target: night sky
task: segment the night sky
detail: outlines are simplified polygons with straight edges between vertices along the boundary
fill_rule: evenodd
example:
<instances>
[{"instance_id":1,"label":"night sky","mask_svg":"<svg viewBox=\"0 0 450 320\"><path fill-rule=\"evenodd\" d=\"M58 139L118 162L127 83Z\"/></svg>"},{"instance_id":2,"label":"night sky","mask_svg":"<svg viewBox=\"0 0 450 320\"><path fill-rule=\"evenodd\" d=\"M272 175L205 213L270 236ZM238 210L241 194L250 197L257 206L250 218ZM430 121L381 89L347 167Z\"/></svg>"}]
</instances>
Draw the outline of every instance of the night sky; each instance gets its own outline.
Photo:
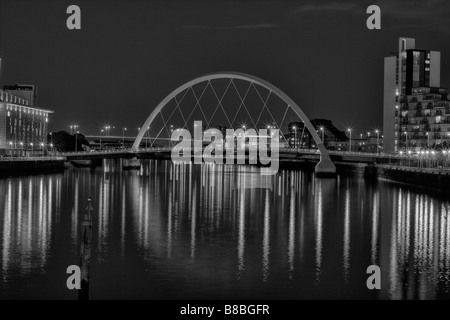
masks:
<instances>
[{"instance_id":1,"label":"night sky","mask_svg":"<svg viewBox=\"0 0 450 320\"><path fill-rule=\"evenodd\" d=\"M261 77L282 89L312 118L320 117L330 119L341 129L350 126L360 132L382 127L383 75L384 57L397 49L398 37L415 37L417 48L442 51L441 86L450 87L450 0L420 1L238 1L79 1L40 1L0 0L0 56L2 60L0 84L29 83L39 85L39 106L55 110L50 127L52 131L67 130L70 124L79 123L81 132L87 134L98 133L100 127L106 124L122 127L137 128L164 97L181 84L200 75L217 71L238 71ZM366 28L366 8L372 4L380 5L382 12L382 29L371 31ZM73 31L66 29L66 9L71 3L81 7L82 30Z\"/></svg>"}]
</instances>

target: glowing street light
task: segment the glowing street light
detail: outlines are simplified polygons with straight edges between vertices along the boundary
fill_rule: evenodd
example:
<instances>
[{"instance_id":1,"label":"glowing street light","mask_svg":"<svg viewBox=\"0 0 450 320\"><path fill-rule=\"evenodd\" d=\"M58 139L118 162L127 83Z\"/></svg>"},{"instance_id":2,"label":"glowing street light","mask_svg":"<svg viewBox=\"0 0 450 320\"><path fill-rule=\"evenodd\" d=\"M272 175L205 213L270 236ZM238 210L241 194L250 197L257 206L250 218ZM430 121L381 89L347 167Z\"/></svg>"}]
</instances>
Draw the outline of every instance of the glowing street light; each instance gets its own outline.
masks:
<instances>
[{"instance_id":1,"label":"glowing street light","mask_svg":"<svg viewBox=\"0 0 450 320\"><path fill-rule=\"evenodd\" d=\"M347 130L349 133L350 139L349 148L349 152L351 152L352 146L352 130L353 129L349 128Z\"/></svg>"}]
</instances>

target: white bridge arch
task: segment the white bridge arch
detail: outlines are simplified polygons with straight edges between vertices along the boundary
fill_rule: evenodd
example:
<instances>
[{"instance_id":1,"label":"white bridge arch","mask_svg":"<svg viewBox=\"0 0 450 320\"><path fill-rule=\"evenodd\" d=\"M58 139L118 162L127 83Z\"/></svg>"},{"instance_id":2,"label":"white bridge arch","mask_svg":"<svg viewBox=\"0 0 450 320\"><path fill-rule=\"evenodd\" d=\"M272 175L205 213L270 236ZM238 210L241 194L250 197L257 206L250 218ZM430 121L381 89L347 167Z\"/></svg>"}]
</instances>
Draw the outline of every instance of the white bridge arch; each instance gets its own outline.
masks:
<instances>
[{"instance_id":1,"label":"white bridge arch","mask_svg":"<svg viewBox=\"0 0 450 320\"><path fill-rule=\"evenodd\" d=\"M220 79L228 79L232 82L235 79L247 82L254 86L255 84L268 90L269 94L274 94L277 96L287 104L287 108L291 108L303 122L314 140L320 153L320 161L316 167L316 173L336 173L336 168L331 160L328 152L324 146L323 143L309 119L299 106L286 94L281 90L272 84L258 77L248 74L236 72L218 72L201 76L185 83L173 91L161 101L149 116L141 128L132 147L132 151L137 151L145 134L152 123L157 116L163 110L166 105L174 99L181 93L198 84L205 82L209 83L213 80ZM263 105L268 109L266 103Z\"/></svg>"}]
</instances>

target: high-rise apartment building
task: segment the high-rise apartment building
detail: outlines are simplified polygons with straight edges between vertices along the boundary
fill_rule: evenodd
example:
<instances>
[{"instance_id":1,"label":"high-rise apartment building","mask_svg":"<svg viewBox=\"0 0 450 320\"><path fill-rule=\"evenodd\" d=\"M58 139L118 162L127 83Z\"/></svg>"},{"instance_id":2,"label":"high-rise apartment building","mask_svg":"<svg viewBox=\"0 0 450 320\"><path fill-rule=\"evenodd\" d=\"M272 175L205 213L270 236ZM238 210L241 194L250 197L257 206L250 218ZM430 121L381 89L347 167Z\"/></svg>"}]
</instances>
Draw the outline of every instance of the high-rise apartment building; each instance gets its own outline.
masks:
<instances>
[{"instance_id":1,"label":"high-rise apartment building","mask_svg":"<svg viewBox=\"0 0 450 320\"><path fill-rule=\"evenodd\" d=\"M441 56L440 52L420 49L415 49L415 39L407 38L400 38L398 52L394 55L385 58L384 71L384 112L383 116L384 148L384 153L394 153L407 148L416 149L441 145L447 142L436 135L434 130L445 131L446 127L445 109L448 104L448 95L444 89L440 88L440 74ZM437 137L431 140L430 137ZM446 137L445 133L442 137ZM443 118L436 118L438 116Z\"/></svg>"}]
</instances>

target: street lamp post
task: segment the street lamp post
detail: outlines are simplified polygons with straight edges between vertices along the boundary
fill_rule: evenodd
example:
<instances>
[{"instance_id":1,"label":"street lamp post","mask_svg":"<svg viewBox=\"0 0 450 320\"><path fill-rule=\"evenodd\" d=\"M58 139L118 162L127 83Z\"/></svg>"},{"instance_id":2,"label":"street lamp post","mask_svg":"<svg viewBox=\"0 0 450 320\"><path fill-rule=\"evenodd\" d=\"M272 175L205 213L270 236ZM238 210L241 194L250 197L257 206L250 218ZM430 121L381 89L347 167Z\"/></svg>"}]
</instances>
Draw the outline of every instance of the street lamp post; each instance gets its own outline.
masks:
<instances>
[{"instance_id":1,"label":"street lamp post","mask_svg":"<svg viewBox=\"0 0 450 320\"><path fill-rule=\"evenodd\" d=\"M426 132L427 140L427 147L430 147L430 136L429 132Z\"/></svg>"},{"instance_id":2,"label":"street lamp post","mask_svg":"<svg viewBox=\"0 0 450 320\"><path fill-rule=\"evenodd\" d=\"M20 144L20 148L21 150L20 154L22 157L23 153L23 142L18 143Z\"/></svg>"},{"instance_id":3,"label":"street lamp post","mask_svg":"<svg viewBox=\"0 0 450 320\"><path fill-rule=\"evenodd\" d=\"M352 130L353 129L349 128L347 130L349 133L350 140L349 143L350 141L349 146L349 152L351 152L352 146Z\"/></svg>"},{"instance_id":4,"label":"street lamp post","mask_svg":"<svg viewBox=\"0 0 450 320\"><path fill-rule=\"evenodd\" d=\"M322 140L322 144L324 144L324 128L322 125L320 128Z\"/></svg>"},{"instance_id":5,"label":"street lamp post","mask_svg":"<svg viewBox=\"0 0 450 320\"><path fill-rule=\"evenodd\" d=\"M375 130L375 132L377 136L377 154L379 154L379 135L380 131L378 130L379 129Z\"/></svg>"},{"instance_id":6,"label":"street lamp post","mask_svg":"<svg viewBox=\"0 0 450 320\"><path fill-rule=\"evenodd\" d=\"M32 149L31 156L33 156L34 152L34 144L32 143L30 143L30 145Z\"/></svg>"},{"instance_id":7,"label":"street lamp post","mask_svg":"<svg viewBox=\"0 0 450 320\"><path fill-rule=\"evenodd\" d=\"M405 148L408 149L408 138L407 131L404 132L405 136Z\"/></svg>"},{"instance_id":8,"label":"street lamp post","mask_svg":"<svg viewBox=\"0 0 450 320\"><path fill-rule=\"evenodd\" d=\"M122 147L125 148L124 141L124 132L127 131L127 128L123 128L122 133Z\"/></svg>"},{"instance_id":9,"label":"street lamp post","mask_svg":"<svg viewBox=\"0 0 450 320\"><path fill-rule=\"evenodd\" d=\"M75 132L79 127L79 125L72 125L68 126L70 127L70 133L72 136L73 132Z\"/></svg>"},{"instance_id":10,"label":"street lamp post","mask_svg":"<svg viewBox=\"0 0 450 320\"><path fill-rule=\"evenodd\" d=\"M101 129L100 134L100 151L102 151L102 136L104 131L105 130Z\"/></svg>"},{"instance_id":11,"label":"street lamp post","mask_svg":"<svg viewBox=\"0 0 450 320\"><path fill-rule=\"evenodd\" d=\"M42 143L40 144L42 151L42 156L44 156L44 143Z\"/></svg>"},{"instance_id":12,"label":"street lamp post","mask_svg":"<svg viewBox=\"0 0 450 320\"><path fill-rule=\"evenodd\" d=\"M447 166L447 156L448 152L450 155L450 151L444 150L443 153L443 168L446 168Z\"/></svg>"},{"instance_id":13,"label":"street lamp post","mask_svg":"<svg viewBox=\"0 0 450 320\"><path fill-rule=\"evenodd\" d=\"M297 127L295 126L293 127L294 131L294 148L297 148Z\"/></svg>"},{"instance_id":14,"label":"street lamp post","mask_svg":"<svg viewBox=\"0 0 450 320\"><path fill-rule=\"evenodd\" d=\"M12 158L12 148L13 142L11 141L9 142L10 148L10 155Z\"/></svg>"},{"instance_id":15,"label":"street lamp post","mask_svg":"<svg viewBox=\"0 0 450 320\"><path fill-rule=\"evenodd\" d=\"M77 143L79 131L77 131L75 135L75 139L76 137L75 142L75 152L76 154L78 150L77 146Z\"/></svg>"}]
</instances>

